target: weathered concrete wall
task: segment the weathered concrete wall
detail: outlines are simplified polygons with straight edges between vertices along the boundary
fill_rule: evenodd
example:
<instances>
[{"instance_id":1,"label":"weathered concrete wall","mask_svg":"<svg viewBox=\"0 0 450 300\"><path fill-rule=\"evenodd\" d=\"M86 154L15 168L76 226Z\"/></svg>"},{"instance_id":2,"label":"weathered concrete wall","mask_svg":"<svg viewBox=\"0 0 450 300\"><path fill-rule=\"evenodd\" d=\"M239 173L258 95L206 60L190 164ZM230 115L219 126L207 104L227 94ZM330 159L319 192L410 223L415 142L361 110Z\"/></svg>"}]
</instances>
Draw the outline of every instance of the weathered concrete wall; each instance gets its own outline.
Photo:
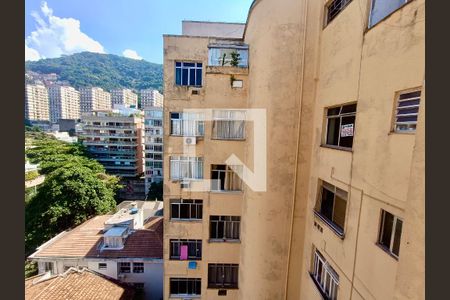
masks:
<instances>
[{"instance_id":1,"label":"weathered concrete wall","mask_svg":"<svg viewBox=\"0 0 450 300\"><path fill-rule=\"evenodd\" d=\"M237 23L208 22L194 21L182 21L182 35L199 36L213 37L234 38L242 38L245 24Z\"/></svg>"}]
</instances>

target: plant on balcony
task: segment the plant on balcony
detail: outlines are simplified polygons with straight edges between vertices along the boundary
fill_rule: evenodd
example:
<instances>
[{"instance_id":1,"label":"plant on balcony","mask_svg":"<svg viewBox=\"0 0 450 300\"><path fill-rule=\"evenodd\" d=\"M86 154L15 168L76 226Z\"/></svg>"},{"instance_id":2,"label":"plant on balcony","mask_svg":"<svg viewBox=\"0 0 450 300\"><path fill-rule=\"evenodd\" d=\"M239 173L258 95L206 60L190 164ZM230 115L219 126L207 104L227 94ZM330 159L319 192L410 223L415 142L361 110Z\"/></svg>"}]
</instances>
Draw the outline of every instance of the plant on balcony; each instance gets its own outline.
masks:
<instances>
[{"instance_id":1,"label":"plant on balcony","mask_svg":"<svg viewBox=\"0 0 450 300\"><path fill-rule=\"evenodd\" d=\"M239 65L240 59L241 61L240 54L238 52L234 51L231 54L231 63L230 61L231 66L236 67Z\"/></svg>"}]
</instances>

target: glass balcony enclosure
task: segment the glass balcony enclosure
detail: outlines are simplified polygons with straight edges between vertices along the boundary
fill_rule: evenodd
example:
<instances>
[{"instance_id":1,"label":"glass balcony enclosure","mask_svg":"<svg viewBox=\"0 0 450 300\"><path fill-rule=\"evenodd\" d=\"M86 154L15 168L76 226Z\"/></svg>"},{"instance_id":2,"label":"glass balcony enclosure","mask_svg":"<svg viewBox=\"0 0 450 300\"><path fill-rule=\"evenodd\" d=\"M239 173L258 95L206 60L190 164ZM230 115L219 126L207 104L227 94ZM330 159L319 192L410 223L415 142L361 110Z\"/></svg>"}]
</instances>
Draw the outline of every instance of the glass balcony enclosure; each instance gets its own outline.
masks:
<instances>
[{"instance_id":1,"label":"glass balcony enclosure","mask_svg":"<svg viewBox=\"0 0 450 300\"><path fill-rule=\"evenodd\" d=\"M232 44L211 44L207 47L209 48L208 61L208 66L233 66L233 61L236 61L238 67L248 68L248 45L242 44L238 45ZM237 53L238 55L236 56L232 53ZM237 58L233 58L234 55Z\"/></svg>"}]
</instances>

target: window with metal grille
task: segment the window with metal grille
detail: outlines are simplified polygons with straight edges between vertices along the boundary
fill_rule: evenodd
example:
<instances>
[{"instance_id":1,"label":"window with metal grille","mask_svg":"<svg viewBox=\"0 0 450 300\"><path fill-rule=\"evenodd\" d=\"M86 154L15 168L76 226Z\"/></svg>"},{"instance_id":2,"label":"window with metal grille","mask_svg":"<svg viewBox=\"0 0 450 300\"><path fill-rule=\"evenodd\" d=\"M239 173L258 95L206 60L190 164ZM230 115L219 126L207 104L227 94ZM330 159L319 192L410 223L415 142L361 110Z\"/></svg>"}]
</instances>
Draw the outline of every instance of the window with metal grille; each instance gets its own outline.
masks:
<instances>
[{"instance_id":1,"label":"window with metal grille","mask_svg":"<svg viewBox=\"0 0 450 300\"><path fill-rule=\"evenodd\" d=\"M133 273L144 273L144 263L142 262L133 262Z\"/></svg>"},{"instance_id":2,"label":"window with metal grille","mask_svg":"<svg viewBox=\"0 0 450 300\"><path fill-rule=\"evenodd\" d=\"M172 220L201 220L203 213L203 200L191 199L171 199L170 202L170 207L171 209L170 214Z\"/></svg>"},{"instance_id":3,"label":"window with metal grille","mask_svg":"<svg viewBox=\"0 0 450 300\"><path fill-rule=\"evenodd\" d=\"M242 174L242 166L215 165L211 165L211 191L242 191L242 181L238 174L238 173Z\"/></svg>"},{"instance_id":4,"label":"window with metal grille","mask_svg":"<svg viewBox=\"0 0 450 300\"><path fill-rule=\"evenodd\" d=\"M118 263L119 265L119 274L126 273L131 273L131 263L129 262L120 262Z\"/></svg>"},{"instance_id":5,"label":"window with metal grille","mask_svg":"<svg viewBox=\"0 0 450 300\"><path fill-rule=\"evenodd\" d=\"M415 132L417 124L420 101L421 91L413 91L415 92L401 93L398 98L397 101L395 120L395 126L394 130L397 132Z\"/></svg>"},{"instance_id":6,"label":"window with metal grille","mask_svg":"<svg viewBox=\"0 0 450 300\"><path fill-rule=\"evenodd\" d=\"M199 113L191 112L170 112L170 134L174 136L204 136L204 118L203 114Z\"/></svg>"},{"instance_id":7,"label":"window with metal grille","mask_svg":"<svg viewBox=\"0 0 450 300\"><path fill-rule=\"evenodd\" d=\"M347 192L340 189L324 181L321 181L321 186L315 208L315 213L325 222L337 233L340 235L344 235L344 227L346 214L347 196L348 198Z\"/></svg>"},{"instance_id":8,"label":"window with metal grille","mask_svg":"<svg viewBox=\"0 0 450 300\"><path fill-rule=\"evenodd\" d=\"M316 285L325 299L333 300L337 300L337 294L339 282L339 277L335 270L334 270L324 258L320 252L316 249L314 252L313 259L312 269L310 274L314 281Z\"/></svg>"},{"instance_id":9,"label":"window with metal grille","mask_svg":"<svg viewBox=\"0 0 450 300\"><path fill-rule=\"evenodd\" d=\"M173 180L198 179L203 179L203 159L204 158L200 157L171 156L170 159L170 178Z\"/></svg>"},{"instance_id":10,"label":"window with metal grille","mask_svg":"<svg viewBox=\"0 0 450 300\"><path fill-rule=\"evenodd\" d=\"M326 126L325 144L331 146L348 149L352 149L355 128L356 108L357 104L348 104L350 105L345 105L326 109Z\"/></svg>"},{"instance_id":11,"label":"window with metal grille","mask_svg":"<svg viewBox=\"0 0 450 300\"><path fill-rule=\"evenodd\" d=\"M352 0L336 0L332 1L327 5L326 6L326 25L332 21L351 1Z\"/></svg>"},{"instance_id":12,"label":"window with metal grille","mask_svg":"<svg viewBox=\"0 0 450 300\"><path fill-rule=\"evenodd\" d=\"M173 297L177 296L181 297L186 296L200 296L201 294L201 278L170 278L170 296Z\"/></svg>"},{"instance_id":13,"label":"window with metal grille","mask_svg":"<svg viewBox=\"0 0 450 300\"><path fill-rule=\"evenodd\" d=\"M240 140L244 139L245 129L245 111L233 110L213 110L212 136L213 139Z\"/></svg>"},{"instance_id":14,"label":"window with metal grille","mask_svg":"<svg viewBox=\"0 0 450 300\"><path fill-rule=\"evenodd\" d=\"M382 248L394 256L398 258L399 254L400 245L403 221L396 216L382 209L381 215L381 219L379 236L378 243Z\"/></svg>"},{"instance_id":15,"label":"window with metal grille","mask_svg":"<svg viewBox=\"0 0 450 300\"><path fill-rule=\"evenodd\" d=\"M201 260L202 256L202 240L177 239L178 240L170 239L170 260ZM182 249L183 245L187 247L187 256L183 257Z\"/></svg>"},{"instance_id":16,"label":"window with metal grille","mask_svg":"<svg viewBox=\"0 0 450 300\"><path fill-rule=\"evenodd\" d=\"M208 288L238 288L238 278L239 264L208 264Z\"/></svg>"},{"instance_id":17,"label":"window with metal grille","mask_svg":"<svg viewBox=\"0 0 450 300\"><path fill-rule=\"evenodd\" d=\"M202 63L188 62L175 62L175 84L183 86L202 86Z\"/></svg>"},{"instance_id":18,"label":"window with metal grille","mask_svg":"<svg viewBox=\"0 0 450 300\"><path fill-rule=\"evenodd\" d=\"M210 239L213 240L227 241L228 240L239 240L240 236L240 216L210 216Z\"/></svg>"}]
</instances>

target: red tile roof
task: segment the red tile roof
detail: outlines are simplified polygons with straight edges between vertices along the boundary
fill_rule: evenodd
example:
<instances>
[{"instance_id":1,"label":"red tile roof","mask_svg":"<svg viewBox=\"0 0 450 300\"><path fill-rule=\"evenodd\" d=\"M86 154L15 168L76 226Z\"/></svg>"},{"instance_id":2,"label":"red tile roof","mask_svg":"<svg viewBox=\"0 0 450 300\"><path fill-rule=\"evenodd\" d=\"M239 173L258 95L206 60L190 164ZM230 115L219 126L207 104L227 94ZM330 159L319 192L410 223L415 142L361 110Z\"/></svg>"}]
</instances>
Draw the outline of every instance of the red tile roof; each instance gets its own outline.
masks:
<instances>
[{"instance_id":1,"label":"red tile roof","mask_svg":"<svg viewBox=\"0 0 450 300\"><path fill-rule=\"evenodd\" d=\"M96 299L103 300L117 299L124 300L132 300L134 295L134 290L130 287L115 280L111 279L87 269L79 270L71 268L62 274L53 276L47 279L42 275L35 276L25 280L25 300L58 300L62 299L81 300L92 300Z\"/></svg>"},{"instance_id":2,"label":"red tile roof","mask_svg":"<svg viewBox=\"0 0 450 300\"><path fill-rule=\"evenodd\" d=\"M55 257L81 257L116 258L148 258L163 259L163 217L155 218L147 222L143 229L139 229L128 236L125 242L124 248L120 250L100 250L100 245L102 242L102 231L104 227L104 222L112 216L110 215L97 216L91 219L69 231L64 233L40 247L41 248L30 257L32 258Z\"/></svg>"}]
</instances>

